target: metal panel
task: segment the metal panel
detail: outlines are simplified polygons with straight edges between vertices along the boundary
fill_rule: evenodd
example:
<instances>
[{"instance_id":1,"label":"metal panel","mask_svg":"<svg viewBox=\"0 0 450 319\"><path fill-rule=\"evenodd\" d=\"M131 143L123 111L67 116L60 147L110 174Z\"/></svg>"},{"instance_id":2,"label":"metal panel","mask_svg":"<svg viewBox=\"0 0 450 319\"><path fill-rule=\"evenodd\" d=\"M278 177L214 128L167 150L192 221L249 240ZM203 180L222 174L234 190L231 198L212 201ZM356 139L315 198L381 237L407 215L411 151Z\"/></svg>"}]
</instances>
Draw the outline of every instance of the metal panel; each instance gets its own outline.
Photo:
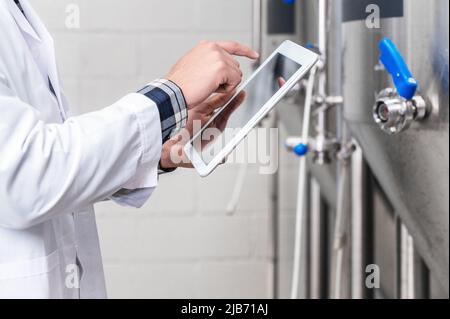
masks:
<instances>
[{"instance_id":1,"label":"metal panel","mask_svg":"<svg viewBox=\"0 0 450 319\"><path fill-rule=\"evenodd\" d=\"M404 13L403 9L404 7L403 0L361 0L357 1L351 0L343 0L343 4L345 7L345 9L343 17L343 21L347 21L364 20L367 18L368 10L370 13L371 6L375 5L379 8L381 17L384 18L398 17L402 17Z\"/></svg>"},{"instance_id":2,"label":"metal panel","mask_svg":"<svg viewBox=\"0 0 450 319\"><path fill-rule=\"evenodd\" d=\"M267 31L269 35L274 34L294 34L296 31L296 12L294 3L287 3L283 1L277 0L269 0L268 5L268 29Z\"/></svg>"},{"instance_id":3,"label":"metal panel","mask_svg":"<svg viewBox=\"0 0 450 319\"><path fill-rule=\"evenodd\" d=\"M419 252L424 258L432 273L445 285L444 289L448 296L449 268L449 131L448 59L449 2L445 0L411 0L405 2L404 18L382 19L381 29L368 29L362 20L344 23L344 83L345 117L350 124L352 132L361 145L370 166L395 209L411 233ZM375 94L391 84L385 71L377 71L378 53L377 42L384 36L390 36L403 53L415 76L420 82L420 92L432 106L432 113L429 119L422 123L415 124L407 131L395 136L390 136L382 132L373 122L372 115Z\"/></svg>"}]
</instances>

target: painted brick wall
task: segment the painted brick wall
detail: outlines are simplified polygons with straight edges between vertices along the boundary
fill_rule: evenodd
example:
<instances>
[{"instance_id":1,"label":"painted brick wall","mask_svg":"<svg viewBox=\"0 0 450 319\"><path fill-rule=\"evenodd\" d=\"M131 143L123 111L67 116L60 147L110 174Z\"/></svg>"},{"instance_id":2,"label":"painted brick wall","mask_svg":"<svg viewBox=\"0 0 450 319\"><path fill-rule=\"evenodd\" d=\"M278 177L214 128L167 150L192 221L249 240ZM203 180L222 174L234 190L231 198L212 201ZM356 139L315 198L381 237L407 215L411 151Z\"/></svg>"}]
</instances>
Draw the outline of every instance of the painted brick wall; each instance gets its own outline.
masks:
<instances>
[{"instance_id":1,"label":"painted brick wall","mask_svg":"<svg viewBox=\"0 0 450 319\"><path fill-rule=\"evenodd\" d=\"M237 166L221 167L209 179L201 179L193 172L183 170L161 177L160 185L147 205L141 210L124 209L107 202L96 206L109 295L113 298L202 298L213 297L236 298L264 298L272 296L272 257L269 203L270 176L259 175L255 168L250 168L236 213L228 216L226 209L237 172ZM134 91L153 79L164 75L180 55L202 39L234 39L250 44L251 34L251 0L41 0L30 1L47 24L55 39L60 68L66 92L71 102L73 115L96 110L110 104L128 92ZM65 22L72 4L80 8L80 29L67 29ZM249 66L244 64L244 69L249 70Z\"/></svg>"}]
</instances>

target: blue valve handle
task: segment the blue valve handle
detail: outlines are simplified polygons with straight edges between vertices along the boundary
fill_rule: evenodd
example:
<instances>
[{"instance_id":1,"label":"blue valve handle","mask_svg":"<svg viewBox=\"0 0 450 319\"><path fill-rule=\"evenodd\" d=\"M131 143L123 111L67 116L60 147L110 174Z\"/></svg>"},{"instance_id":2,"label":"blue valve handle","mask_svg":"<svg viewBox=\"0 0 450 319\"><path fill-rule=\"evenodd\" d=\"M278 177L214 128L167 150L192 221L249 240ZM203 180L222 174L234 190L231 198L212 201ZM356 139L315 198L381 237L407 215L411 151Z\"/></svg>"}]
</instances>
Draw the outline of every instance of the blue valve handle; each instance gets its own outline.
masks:
<instances>
[{"instance_id":1,"label":"blue valve handle","mask_svg":"<svg viewBox=\"0 0 450 319\"><path fill-rule=\"evenodd\" d=\"M283 0L284 3L289 4L293 4L297 1L295 0Z\"/></svg>"},{"instance_id":2,"label":"blue valve handle","mask_svg":"<svg viewBox=\"0 0 450 319\"><path fill-rule=\"evenodd\" d=\"M408 100L412 99L416 92L418 86L418 82L413 77L411 73L400 52L393 42L389 38L385 38L380 41L379 46L381 53L380 60L391 75L395 86L399 95Z\"/></svg>"},{"instance_id":3,"label":"blue valve handle","mask_svg":"<svg viewBox=\"0 0 450 319\"><path fill-rule=\"evenodd\" d=\"M301 144L303 143L296 145L293 149L294 153L299 156L305 156L309 152L309 148L307 144Z\"/></svg>"}]
</instances>

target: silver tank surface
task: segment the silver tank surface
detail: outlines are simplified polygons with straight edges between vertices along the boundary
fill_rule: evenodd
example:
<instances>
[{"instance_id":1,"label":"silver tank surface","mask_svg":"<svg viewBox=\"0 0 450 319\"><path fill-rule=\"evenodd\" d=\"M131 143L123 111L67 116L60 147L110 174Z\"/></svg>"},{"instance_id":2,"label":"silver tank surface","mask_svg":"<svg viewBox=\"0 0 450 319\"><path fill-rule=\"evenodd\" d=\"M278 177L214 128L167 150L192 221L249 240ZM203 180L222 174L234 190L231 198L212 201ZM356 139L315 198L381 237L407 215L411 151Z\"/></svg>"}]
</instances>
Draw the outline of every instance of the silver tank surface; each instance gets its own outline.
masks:
<instances>
[{"instance_id":1,"label":"silver tank surface","mask_svg":"<svg viewBox=\"0 0 450 319\"><path fill-rule=\"evenodd\" d=\"M367 27L365 20L347 21L343 26L343 54L345 117L349 123L353 134L358 140L363 149L366 159L396 211L408 228L415 241L417 248L433 274L442 283L447 294L449 278L449 86L449 0L404 0L403 17L382 18L380 28L371 29ZM402 52L414 76L420 83L418 92L431 104L432 112L428 119L420 123L414 123L408 130L392 136L385 133L373 122L372 111L376 94L385 88L392 86L388 73L377 67L379 56L378 41L385 36L390 37ZM344 5L344 14L350 10L355 10L352 6Z\"/></svg>"}]
</instances>

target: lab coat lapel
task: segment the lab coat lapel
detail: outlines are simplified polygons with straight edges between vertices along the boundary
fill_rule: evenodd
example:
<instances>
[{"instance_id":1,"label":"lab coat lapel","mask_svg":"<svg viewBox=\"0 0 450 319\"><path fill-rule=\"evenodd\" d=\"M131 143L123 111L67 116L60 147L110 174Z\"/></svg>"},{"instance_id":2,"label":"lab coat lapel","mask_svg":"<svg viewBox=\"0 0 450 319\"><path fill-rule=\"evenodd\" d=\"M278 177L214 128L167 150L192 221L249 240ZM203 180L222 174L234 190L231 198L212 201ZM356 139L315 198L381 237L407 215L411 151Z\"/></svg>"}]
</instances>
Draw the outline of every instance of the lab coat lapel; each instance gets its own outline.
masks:
<instances>
[{"instance_id":1,"label":"lab coat lapel","mask_svg":"<svg viewBox=\"0 0 450 319\"><path fill-rule=\"evenodd\" d=\"M32 31L33 27L35 32L45 48L46 55L45 53L46 60L45 62L47 66L48 76L55 93L63 120L67 119L67 111L63 102L59 77L56 61L55 52L54 41L50 34L36 13L33 9L29 4L27 0L21 0L22 7L25 13L29 27ZM16 8L19 13L21 13L19 9ZM9 2L13 3L12 1ZM23 15L21 14L24 19Z\"/></svg>"},{"instance_id":2,"label":"lab coat lapel","mask_svg":"<svg viewBox=\"0 0 450 319\"><path fill-rule=\"evenodd\" d=\"M6 2L13 17L20 29L30 36L34 41L41 42L40 38L36 32L27 20L23 14L17 6L13 1L8 1Z\"/></svg>"}]
</instances>

